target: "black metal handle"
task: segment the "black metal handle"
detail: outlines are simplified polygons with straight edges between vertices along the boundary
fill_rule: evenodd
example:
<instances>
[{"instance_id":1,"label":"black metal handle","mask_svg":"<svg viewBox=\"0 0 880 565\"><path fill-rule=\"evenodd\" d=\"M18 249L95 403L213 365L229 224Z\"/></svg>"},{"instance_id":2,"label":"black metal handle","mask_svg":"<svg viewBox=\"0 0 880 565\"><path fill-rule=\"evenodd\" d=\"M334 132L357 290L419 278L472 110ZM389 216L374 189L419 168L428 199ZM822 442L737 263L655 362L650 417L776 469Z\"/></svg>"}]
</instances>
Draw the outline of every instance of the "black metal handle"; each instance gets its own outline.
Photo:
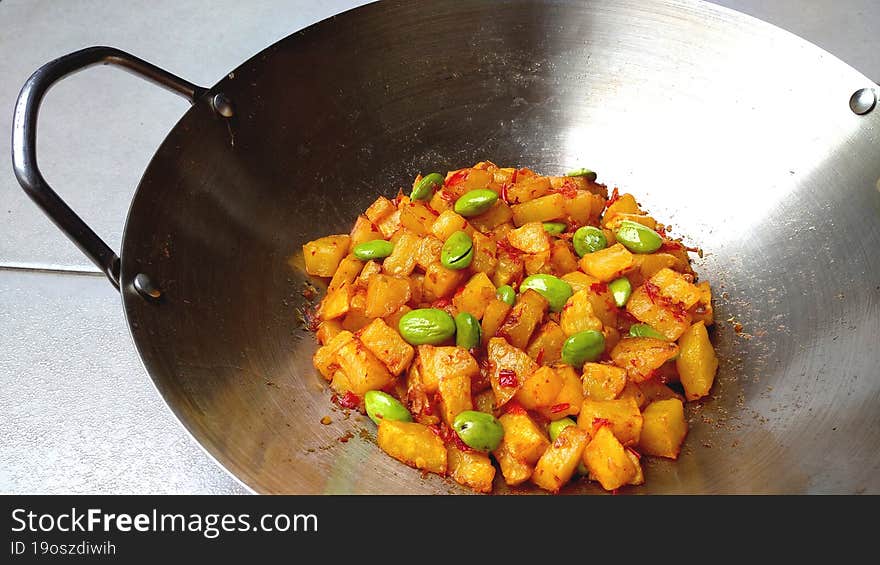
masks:
<instances>
[{"instance_id":1,"label":"black metal handle","mask_svg":"<svg viewBox=\"0 0 880 565\"><path fill-rule=\"evenodd\" d=\"M27 194L53 221L104 273L118 290L120 283L120 270L119 257L56 193L44 179L37 164L36 147L36 134L38 113L44 95L58 81L71 74L98 64L108 64L115 65L181 96L194 103L204 95L207 89L198 86L123 51L109 47L91 47L61 57L42 66L27 80L17 99L13 121L12 154L14 171L18 181Z\"/></svg>"}]
</instances>

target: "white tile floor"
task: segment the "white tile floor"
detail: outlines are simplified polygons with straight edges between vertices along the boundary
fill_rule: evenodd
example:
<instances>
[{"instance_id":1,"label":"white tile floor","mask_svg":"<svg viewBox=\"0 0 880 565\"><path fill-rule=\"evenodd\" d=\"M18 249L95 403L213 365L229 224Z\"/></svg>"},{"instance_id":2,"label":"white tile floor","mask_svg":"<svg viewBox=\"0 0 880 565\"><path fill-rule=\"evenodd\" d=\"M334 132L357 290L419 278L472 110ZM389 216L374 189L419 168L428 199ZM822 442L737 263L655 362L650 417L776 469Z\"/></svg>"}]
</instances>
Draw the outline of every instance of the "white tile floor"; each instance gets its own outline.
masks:
<instances>
[{"instance_id":1,"label":"white tile floor","mask_svg":"<svg viewBox=\"0 0 880 565\"><path fill-rule=\"evenodd\" d=\"M203 453L178 424L152 386L130 341L118 297L101 276L62 274L61 270L97 271L42 215L17 186L8 157L0 160L0 366L0 492L237 493L246 491ZM3 0L0 5L0 113L0 155L9 156L11 110L20 87L31 72L50 59L88 45L109 44L131 52L195 82L208 86L244 59L299 28L359 4L350 0L297 1L285 0L182 2L171 0L103 1ZM118 248L129 199L155 148L187 107L180 100L123 73L96 68L65 81L48 95L40 118L40 162L47 180L113 248ZM720 4L754 15L807 38L876 80L880 80L880 3L876 0L716 0ZM50 269L46 272L25 272L20 269Z\"/></svg>"}]
</instances>

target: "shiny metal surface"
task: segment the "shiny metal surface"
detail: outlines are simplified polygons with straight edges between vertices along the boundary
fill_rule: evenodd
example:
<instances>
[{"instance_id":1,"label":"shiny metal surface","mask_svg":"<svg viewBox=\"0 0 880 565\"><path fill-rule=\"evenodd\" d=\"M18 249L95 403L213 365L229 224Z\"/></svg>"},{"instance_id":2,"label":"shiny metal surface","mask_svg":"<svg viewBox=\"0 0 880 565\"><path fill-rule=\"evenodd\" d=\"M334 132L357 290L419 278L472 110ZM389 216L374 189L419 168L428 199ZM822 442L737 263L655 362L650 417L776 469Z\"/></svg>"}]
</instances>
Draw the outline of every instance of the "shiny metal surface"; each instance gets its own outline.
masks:
<instances>
[{"instance_id":1,"label":"shiny metal surface","mask_svg":"<svg viewBox=\"0 0 880 565\"><path fill-rule=\"evenodd\" d=\"M880 325L880 268L875 259L880 205L877 113L856 117L846 104L853 91L871 85L867 78L815 47L773 27L708 4L674 1L573 4L510 2L488 14L487 4L465 2L383 3L338 16L290 37L240 67L215 87L235 99L237 115L227 127L207 106L195 106L166 139L144 176L127 223L122 254L123 299L136 344L160 391L189 430L217 459L258 492L463 492L437 476L424 478L384 456L372 445L368 420L334 413L310 363L313 341L296 323L304 278L295 255L303 241L349 228L353 215L380 193L392 195L419 170L452 168L484 158L552 173L586 165L598 170L603 181L638 194L646 206L708 252L696 269L716 284L718 326L713 337L723 361L713 398L690 410L692 429L678 463L649 462L646 485L634 492L880 492L880 384L876 338ZM132 276L146 272L166 293L162 304L148 304L129 286ZM335 422L323 427L318 420L329 412ZM337 440L351 430L357 432L346 444ZM596 490L577 484L570 492Z\"/></svg>"},{"instance_id":2,"label":"shiny metal surface","mask_svg":"<svg viewBox=\"0 0 880 565\"><path fill-rule=\"evenodd\" d=\"M866 114L874 109L877 99L877 94L873 88L861 88L854 93L850 99L850 108L855 114L862 115Z\"/></svg>"}]
</instances>

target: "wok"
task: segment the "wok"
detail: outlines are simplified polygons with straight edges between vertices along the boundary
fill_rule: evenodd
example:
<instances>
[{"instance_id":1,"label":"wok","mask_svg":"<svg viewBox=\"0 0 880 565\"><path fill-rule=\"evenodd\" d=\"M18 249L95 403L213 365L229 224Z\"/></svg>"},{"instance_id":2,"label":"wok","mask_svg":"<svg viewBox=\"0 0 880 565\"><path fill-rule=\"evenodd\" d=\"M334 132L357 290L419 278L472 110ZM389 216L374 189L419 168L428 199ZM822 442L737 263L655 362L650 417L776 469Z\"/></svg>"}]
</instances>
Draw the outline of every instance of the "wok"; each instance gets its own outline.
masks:
<instances>
[{"instance_id":1,"label":"wok","mask_svg":"<svg viewBox=\"0 0 880 565\"><path fill-rule=\"evenodd\" d=\"M439 0L430 2L384 2L355 9L297 32L248 60L211 88L201 88L123 52L99 46L68 55L41 67L26 83L15 109L13 155L16 175L26 191L119 288L131 333L145 366L168 405L206 451L251 489L264 493L462 493L466 491L439 476L424 477L383 454L373 443L374 427L366 418L333 412L321 379L311 365L314 337L303 330L297 316L306 305L300 245L324 234L347 232L356 214L380 194L393 195L419 171L446 171L484 159L552 174L586 165L599 171L601 182L635 193L649 210L707 252L694 267L715 286L717 324L712 337L722 364L711 397L687 409L692 428L678 462L646 461L647 484L630 490L637 493L880 493L880 265L875 251L880 247L880 112L873 108L878 88L866 77L813 45L769 25L717 6L689 0L514 1L490 2ZM48 87L68 74L98 63L118 65L191 100L193 104L158 149L134 194L118 256L63 203L38 172L35 139L39 103ZM565 492L597 492L587 482L575 482Z\"/></svg>"}]
</instances>

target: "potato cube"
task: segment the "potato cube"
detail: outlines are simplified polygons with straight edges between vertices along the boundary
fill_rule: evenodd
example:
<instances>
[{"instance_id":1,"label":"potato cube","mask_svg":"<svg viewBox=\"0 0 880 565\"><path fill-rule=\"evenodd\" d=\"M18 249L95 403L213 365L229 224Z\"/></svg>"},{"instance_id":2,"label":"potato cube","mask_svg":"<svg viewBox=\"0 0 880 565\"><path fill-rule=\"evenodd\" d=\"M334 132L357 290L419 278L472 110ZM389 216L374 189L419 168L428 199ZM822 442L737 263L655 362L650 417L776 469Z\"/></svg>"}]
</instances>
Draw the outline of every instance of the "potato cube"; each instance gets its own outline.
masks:
<instances>
[{"instance_id":1,"label":"potato cube","mask_svg":"<svg viewBox=\"0 0 880 565\"><path fill-rule=\"evenodd\" d=\"M487 306L496 297L496 289L485 273L479 272L470 278L463 288L461 292L455 295L452 302L458 312L465 312L469 313L479 320L482 319Z\"/></svg>"},{"instance_id":2,"label":"potato cube","mask_svg":"<svg viewBox=\"0 0 880 565\"><path fill-rule=\"evenodd\" d=\"M598 218L604 208L604 199L600 196L584 190L578 190L574 196L565 199L564 206L566 215L577 225L586 225Z\"/></svg>"},{"instance_id":3,"label":"potato cube","mask_svg":"<svg viewBox=\"0 0 880 565\"><path fill-rule=\"evenodd\" d=\"M494 415L495 411L495 399L494 392L489 388L477 394L475 394L473 398L474 410Z\"/></svg>"},{"instance_id":4,"label":"potato cube","mask_svg":"<svg viewBox=\"0 0 880 565\"><path fill-rule=\"evenodd\" d=\"M528 289L519 296L515 304L496 333L498 336L506 338L511 345L520 349L525 349L533 332L549 308L549 303L545 298L532 289Z\"/></svg>"},{"instance_id":5,"label":"potato cube","mask_svg":"<svg viewBox=\"0 0 880 565\"><path fill-rule=\"evenodd\" d=\"M510 284L514 281L522 279L524 266L522 258L520 256L507 253L499 253L498 260L492 279L493 284L497 287Z\"/></svg>"},{"instance_id":6,"label":"potato cube","mask_svg":"<svg viewBox=\"0 0 880 565\"><path fill-rule=\"evenodd\" d=\"M437 216L426 204L420 201L401 202L400 207L400 220L401 226L420 236L431 235L431 229Z\"/></svg>"},{"instance_id":7,"label":"potato cube","mask_svg":"<svg viewBox=\"0 0 880 565\"><path fill-rule=\"evenodd\" d=\"M510 221L513 215L512 209L502 200L498 199L485 213L469 218L468 220L471 226L483 233L489 232L501 225Z\"/></svg>"},{"instance_id":8,"label":"potato cube","mask_svg":"<svg viewBox=\"0 0 880 565\"><path fill-rule=\"evenodd\" d=\"M662 268L651 277L650 282L658 288L662 296L674 302L682 304L685 309L689 309L700 300L702 293L694 284L685 279L683 275L668 268Z\"/></svg>"},{"instance_id":9,"label":"potato cube","mask_svg":"<svg viewBox=\"0 0 880 565\"><path fill-rule=\"evenodd\" d=\"M575 426L569 426L561 431L556 440L546 449L536 465L532 480L537 486L551 492L556 493L570 480L583 458L584 451L590 441L586 432Z\"/></svg>"},{"instance_id":10,"label":"potato cube","mask_svg":"<svg viewBox=\"0 0 880 565\"><path fill-rule=\"evenodd\" d=\"M640 209L633 195L626 193L621 195L612 203L608 206L603 217L602 227L608 227L617 214L640 214L644 213Z\"/></svg>"},{"instance_id":11,"label":"potato cube","mask_svg":"<svg viewBox=\"0 0 880 565\"><path fill-rule=\"evenodd\" d=\"M427 302L432 302L442 298L446 298L452 296L456 290L462 283L467 275L467 271L463 270L453 270L445 268L438 262L429 266L426 272L422 287L423 296L423 300Z\"/></svg>"},{"instance_id":12,"label":"potato cube","mask_svg":"<svg viewBox=\"0 0 880 565\"><path fill-rule=\"evenodd\" d=\"M313 364L318 370L328 381L332 379L333 375L338 369L338 365L335 361L335 356L338 350L349 342L355 339L351 332L342 330L331 339L330 339L327 344L319 348L313 356Z\"/></svg>"},{"instance_id":13,"label":"potato cube","mask_svg":"<svg viewBox=\"0 0 880 565\"><path fill-rule=\"evenodd\" d=\"M399 321L404 315L412 310L408 305L402 305L398 310L393 313L382 318L389 327L396 330L399 326Z\"/></svg>"},{"instance_id":14,"label":"potato cube","mask_svg":"<svg viewBox=\"0 0 880 565\"><path fill-rule=\"evenodd\" d=\"M445 242L453 232L464 230L467 223L464 217L451 210L441 212L434 222L431 228L431 233L438 239Z\"/></svg>"},{"instance_id":15,"label":"potato cube","mask_svg":"<svg viewBox=\"0 0 880 565\"><path fill-rule=\"evenodd\" d=\"M468 191L485 188L492 179L493 174L483 169L473 168L466 168L448 172L444 184L444 189L453 193L456 199Z\"/></svg>"},{"instance_id":16,"label":"potato cube","mask_svg":"<svg viewBox=\"0 0 880 565\"><path fill-rule=\"evenodd\" d=\"M630 483L637 475L637 470L626 450L607 426L600 426L592 439L583 452L583 461L589 471L591 477L596 479L605 490L611 491Z\"/></svg>"},{"instance_id":17,"label":"potato cube","mask_svg":"<svg viewBox=\"0 0 880 565\"><path fill-rule=\"evenodd\" d=\"M644 484L645 480L643 471L640 462L640 455L631 447L627 447L625 450L628 457L635 468L636 472L632 479L626 484L631 485L639 485Z\"/></svg>"},{"instance_id":18,"label":"potato cube","mask_svg":"<svg viewBox=\"0 0 880 565\"><path fill-rule=\"evenodd\" d=\"M451 427L455 418L460 412L473 409L471 393L471 381L472 375L455 373L444 373L438 382L438 389L440 396L440 405L442 416L447 425Z\"/></svg>"},{"instance_id":19,"label":"potato cube","mask_svg":"<svg viewBox=\"0 0 880 565\"><path fill-rule=\"evenodd\" d=\"M358 337L361 341L388 369L395 376L399 376L414 358L414 348L406 342L395 329L390 328L382 319L376 319L358 332Z\"/></svg>"},{"instance_id":20,"label":"potato cube","mask_svg":"<svg viewBox=\"0 0 880 565\"><path fill-rule=\"evenodd\" d=\"M398 210L393 202L384 196L379 196L375 202L369 206L365 212L366 217L373 223L378 225L383 220Z\"/></svg>"},{"instance_id":21,"label":"potato cube","mask_svg":"<svg viewBox=\"0 0 880 565\"><path fill-rule=\"evenodd\" d=\"M439 384L442 379L455 376L467 377L469 379L478 377L480 373L479 365L466 349L453 346L438 347L430 345L419 345L417 349L417 361L423 387L426 393L431 394L439 390Z\"/></svg>"},{"instance_id":22,"label":"potato cube","mask_svg":"<svg viewBox=\"0 0 880 565\"><path fill-rule=\"evenodd\" d=\"M578 426L592 436L598 426L607 423L617 439L625 446L638 444L643 424L643 419L637 403L631 398L612 400L595 400L587 397L583 402L578 420Z\"/></svg>"},{"instance_id":23,"label":"potato cube","mask_svg":"<svg viewBox=\"0 0 880 565\"><path fill-rule=\"evenodd\" d=\"M331 235L314 240L303 245L303 252L306 271L309 275L325 277L332 277L343 258L348 254L351 238L347 235Z\"/></svg>"},{"instance_id":24,"label":"potato cube","mask_svg":"<svg viewBox=\"0 0 880 565\"><path fill-rule=\"evenodd\" d=\"M583 289L573 294L564 305L560 319L560 325L564 333L568 336L581 332L590 330L601 331L603 326L602 322L595 316L590 298L588 289Z\"/></svg>"},{"instance_id":25,"label":"potato cube","mask_svg":"<svg viewBox=\"0 0 880 565\"><path fill-rule=\"evenodd\" d=\"M536 410L540 408L552 406L563 387L563 378L551 367L541 366L525 380L522 387L515 395L515 400L528 410Z\"/></svg>"},{"instance_id":26,"label":"potato cube","mask_svg":"<svg viewBox=\"0 0 880 565\"><path fill-rule=\"evenodd\" d=\"M590 288L592 285L600 283L599 280L580 271L573 271L559 277L570 285L575 293L586 288Z\"/></svg>"},{"instance_id":27,"label":"potato cube","mask_svg":"<svg viewBox=\"0 0 880 565\"><path fill-rule=\"evenodd\" d=\"M691 324L691 315L686 311L681 309L675 305L667 306L665 300L648 292L649 283L635 289L626 305L626 310L634 317L640 321L648 324L658 331L671 341L677 340Z\"/></svg>"},{"instance_id":28,"label":"potato cube","mask_svg":"<svg viewBox=\"0 0 880 565\"><path fill-rule=\"evenodd\" d=\"M408 278L380 274L376 274L371 277L368 283L365 307L365 315L370 318L378 318L390 315L397 311L410 300L411 296L410 284Z\"/></svg>"},{"instance_id":29,"label":"potato cube","mask_svg":"<svg viewBox=\"0 0 880 565\"><path fill-rule=\"evenodd\" d=\"M493 239L479 232L475 231L472 235L474 250L474 256L470 267L473 271L484 273L490 277L493 275L498 262L497 257L497 244Z\"/></svg>"},{"instance_id":30,"label":"potato cube","mask_svg":"<svg viewBox=\"0 0 880 565\"><path fill-rule=\"evenodd\" d=\"M385 237L379 228L374 224L364 215L359 215L350 234L350 246L352 249L357 245L364 242L378 239L382 239Z\"/></svg>"},{"instance_id":31,"label":"potato cube","mask_svg":"<svg viewBox=\"0 0 880 565\"><path fill-rule=\"evenodd\" d=\"M316 333L316 338L321 345L327 345L332 338L339 334L343 330L341 322L338 320L327 320L319 323Z\"/></svg>"},{"instance_id":32,"label":"potato cube","mask_svg":"<svg viewBox=\"0 0 880 565\"><path fill-rule=\"evenodd\" d=\"M545 222L562 218L565 216L565 200L564 196L558 193L553 193L530 201L515 205L511 207L513 221L516 226L521 226L531 222Z\"/></svg>"},{"instance_id":33,"label":"potato cube","mask_svg":"<svg viewBox=\"0 0 880 565\"><path fill-rule=\"evenodd\" d=\"M416 422L406 422L381 419L378 429L377 442L380 448L391 456L405 464L412 467L440 474L445 474L447 469L447 450L443 440L426 426Z\"/></svg>"},{"instance_id":34,"label":"potato cube","mask_svg":"<svg viewBox=\"0 0 880 565\"><path fill-rule=\"evenodd\" d=\"M559 276L573 272L584 274L577 271L579 265L578 260L567 242L562 240L557 240L552 243L550 254L550 265L553 272Z\"/></svg>"},{"instance_id":35,"label":"potato cube","mask_svg":"<svg viewBox=\"0 0 880 565\"><path fill-rule=\"evenodd\" d=\"M700 292L700 298L696 305L689 311L694 322L702 321L707 326L714 324L714 312L712 304L712 295L710 286L708 282L701 282L696 285Z\"/></svg>"},{"instance_id":36,"label":"potato cube","mask_svg":"<svg viewBox=\"0 0 880 565\"><path fill-rule=\"evenodd\" d=\"M473 450L465 451L459 449L450 443L447 447L447 466L450 476L461 485L466 486L477 492L486 493L491 492L496 470L487 454Z\"/></svg>"},{"instance_id":37,"label":"potato cube","mask_svg":"<svg viewBox=\"0 0 880 565\"><path fill-rule=\"evenodd\" d=\"M551 191L550 179L546 177L528 177L515 183L507 189L507 201L512 204L517 204L529 201L546 195Z\"/></svg>"},{"instance_id":38,"label":"potato cube","mask_svg":"<svg viewBox=\"0 0 880 565\"><path fill-rule=\"evenodd\" d=\"M528 480L532 475L534 468L530 465L517 459L510 453L504 440L493 453L498 463L506 484L510 486L516 486Z\"/></svg>"},{"instance_id":39,"label":"potato cube","mask_svg":"<svg viewBox=\"0 0 880 565\"><path fill-rule=\"evenodd\" d=\"M511 309L508 304L494 297L487 305L484 312L481 323L481 330L482 342L485 347L488 344L489 340L495 336Z\"/></svg>"},{"instance_id":40,"label":"potato cube","mask_svg":"<svg viewBox=\"0 0 880 565\"><path fill-rule=\"evenodd\" d=\"M560 326L556 323L552 321L547 321L536 333L529 344L526 350L527 354L539 364L544 365L552 365L560 360L562 347L567 337Z\"/></svg>"},{"instance_id":41,"label":"potato cube","mask_svg":"<svg viewBox=\"0 0 880 565\"><path fill-rule=\"evenodd\" d=\"M422 380L418 362L414 362L410 366L407 372L406 383L406 404L414 418L418 422L427 425L435 425L440 423L439 410L435 406L424 387Z\"/></svg>"},{"instance_id":42,"label":"potato cube","mask_svg":"<svg viewBox=\"0 0 880 565\"><path fill-rule=\"evenodd\" d=\"M525 253L538 253L549 252L550 248L550 240L548 235L541 222L529 222L516 229L511 230L507 235L507 239L511 246Z\"/></svg>"},{"instance_id":43,"label":"potato cube","mask_svg":"<svg viewBox=\"0 0 880 565\"><path fill-rule=\"evenodd\" d=\"M680 354L676 362L677 369L688 400L695 400L707 395L712 386L718 366L718 361L708 335L704 322L700 321L692 325L680 338Z\"/></svg>"},{"instance_id":44,"label":"potato cube","mask_svg":"<svg viewBox=\"0 0 880 565\"><path fill-rule=\"evenodd\" d=\"M585 363L583 367L582 381L584 396L593 400L611 400L617 398L624 388L627 382L627 375L625 370L619 367L612 365L596 363Z\"/></svg>"},{"instance_id":45,"label":"potato cube","mask_svg":"<svg viewBox=\"0 0 880 565\"><path fill-rule=\"evenodd\" d=\"M361 342L356 338L342 345L336 352L334 362L347 377L348 385L347 390L333 389L337 392L342 393L349 391L360 396L371 390L379 390L383 389L394 381L394 377L380 360Z\"/></svg>"},{"instance_id":46,"label":"potato cube","mask_svg":"<svg viewBox=\"0 0 880 565\"><path fill-rule=\"evenodd\" d=\"M317 310L318 317L322 320L330 320L344 316L350 310L350 304L353 294L353 287L349 285L345 285L338 289L327 294L321 301Z\"/></svg>"},{"instance_id":47,"label":"potato cube","mask_svg":"<svg viewBox=\"0 0 880 565\"><path fill-rule=\"evenodd\" d=\"M491 337L488 342L487 353L489 363L490 381L496 397L496 406L500 408L512 399L524 382L538 367L536 363L521 350L508 344L503 338Z\"/></svg>"},{"instance_id":48,"label":"potato cube","mask_svg":"<svg viewBox=\"0 0 880 565\"><path fill-rule=\"evenodd\" d=\"M556 420L568 416L576 416L581 410L583 399L582 385L579 374L570 365L560 364L553 367L562 380L563 384L562 388L559 393L550 406L538 409L542 416L550 420Z\"/></svg>"},{"instance_id":49,"label":"potato cube","mask_svg":"<svg viewBox=\"0 0 880 565\"><path fill-rule=\"evenodd\" d=\"M648 400L640 385L627 380L625 387L617 398L619 400L628 399L632 399L638 406L641 410L648 402ZM643 384L656 381L646 381Z\"/></svg>"},{"instance_id":50,"label":"potato cube","mask_svg":"<svg viewBox=\"0 0 880 565\"><path fill-rule=\"evenodd\" d=\"M632 266L634 260L633 255L621 244L617 243L604 249L592 253L588 253L583 256L580 261L580 267L587 274L594 277L602 282L608 282L618 277Z\"/></svg>"},{"instance_id":51,"label":"potato cube","mask_svg":"<svg viewBox=\"0 0 880 565\"><path fill-rule=\"evenodd\" d=\"M645 454L673 459L677 459L680 449L688 430L682 402L678 399L671 399L654 401L646 407L643 413L643 425L638 448Z\"/></svg>"},{"instance_id":52,"label":"potato cube","mask_svg":"<svg viewBox=\"0 0 880 565\"><path fill-rule=\"evenodd\" d=\"M681 266L678 258L668 253L659 252L648 254L635 254L632 268L626 274L633 286L639 286L649 279L662 269L667 268L676 268Z\"/></svg>"},{"instance_id":53,"label":"potato cube","mask_svg":"<svg viewBox=\"0 0 880 565\"><path fill-rule=\"evenodd\" d=\"M398 276L407 276L411 274L416 264L421 246L421 240L416 234L406 230L400 230L396 233L399 234L394 244L394 248L390 256L384 259L382 266L385 273Z\"/></svg>"},{"instance_id":54,"label":"potato cube","mask_svg":"<svg viewBox=\"0 0 880 565\"><path fill-rule=\"evenodd\" d=\"M380 263L376 261L369 261L364 264L356 282L360 286L366 289L370 279L375 275L382 272L382 267ZM364 294L364 309L365 307L366 297Z\"/></svg>"},{"instance_id":55,"label":"potato cube","mask_svg":"<svg viewBox=\"0 0 880 565\"><path fill-rule=\"evenodd\" d=\"M389 238L402 228L400 220L401 213L399 209L398 209L374 225L376 225L382 234L383 238Z\"/></svg>"},{"instance_id":56,"label":"potato cube","mask_svg":"<svg viewBox=\"0 0 880 565\"><path fill-rule=\"evenodd\" d=\"M419 248L416 255L416 263L421 269L426 270L432 264L440 262L442 247L444 243L432 235L420 239Z\"/></svg>"},{"instance_id":57,"label":"potato cube","mask_svg":"<svg viewBox=\"0 0 880 565\"><path fill-rule=\"evenodd\" d=\"M523 265L526 276L534 274L543 273L549 274L552 270L550 262L551 251L549 250L540 253L524 254L522 257Z\"/></svg>"},{"instance_id":58,"label":"potato cube","mask_svg":"<svg viewBox=\"0 0 880 565\"><path fill-rule=\"evenodd\" d=\"M438 214L453 208L455 197L450 192L440 189L435 191L429 202L429 207L438 213Z\"/></svg>"},{"instance_id":59,"label":"potato cube","mask_svg":"<svg viewBox=\"0 0 880 565\"><path fill-rule=\"evenodd\" d=\"M684 401L684 397L657 379L652 379L642 382L636 385L645 399L640 407L643 408L644 404L661 400L676 399Z\"/></svg>"},{"instance_id":60,"label":"potato cube","mask_svg":"<svg viewBox=\"0 0 880 565\"><path fill-rule=\"evenodd\" d=\"M613 214L611 218L607 221L603 226L615 232L623 221L631 221L645 226L653 230L656 229L657 223L653 217L642 214L621 213L617 214Z\"/></svg>"},{"instance_id":61,"label":"potato cube","mask_svg":"<svg viewBox=\"0 0 880 565\"><path fill-rule=\"evenodd\" d=\"M500 417L499 421L504 429L504 441L510 454L518 460L530 465L534 465L549 446L549 441L544 430L534 422L530 416L523 410L517 410L506 413Z\"/></svg>"},{"instance_id":62,"label":"potato cube","mask_svg":"<svg viewBox=\"0 0 880 565\"><path fill-rule=\"evenodd\" d=\"M330 293L338 289L344 285L350 285L356 280L365 263L355 258L353 255L349 255L342 259L331 280L328 286L327 292Z\"/></svg>"},{"instance_id":63,"label":"potato cube","mask_svg":"<svg viewBox=\"0 0 880 565\"><path fill-rule=\"evenodd\" d=\"M679 346L672 342L646 337L628 337L621 340L614 348L610 354L614 364L625 369L631 381L638 383L654 378L656 370L679 353Z\"/></svg>"}]
</instances>

